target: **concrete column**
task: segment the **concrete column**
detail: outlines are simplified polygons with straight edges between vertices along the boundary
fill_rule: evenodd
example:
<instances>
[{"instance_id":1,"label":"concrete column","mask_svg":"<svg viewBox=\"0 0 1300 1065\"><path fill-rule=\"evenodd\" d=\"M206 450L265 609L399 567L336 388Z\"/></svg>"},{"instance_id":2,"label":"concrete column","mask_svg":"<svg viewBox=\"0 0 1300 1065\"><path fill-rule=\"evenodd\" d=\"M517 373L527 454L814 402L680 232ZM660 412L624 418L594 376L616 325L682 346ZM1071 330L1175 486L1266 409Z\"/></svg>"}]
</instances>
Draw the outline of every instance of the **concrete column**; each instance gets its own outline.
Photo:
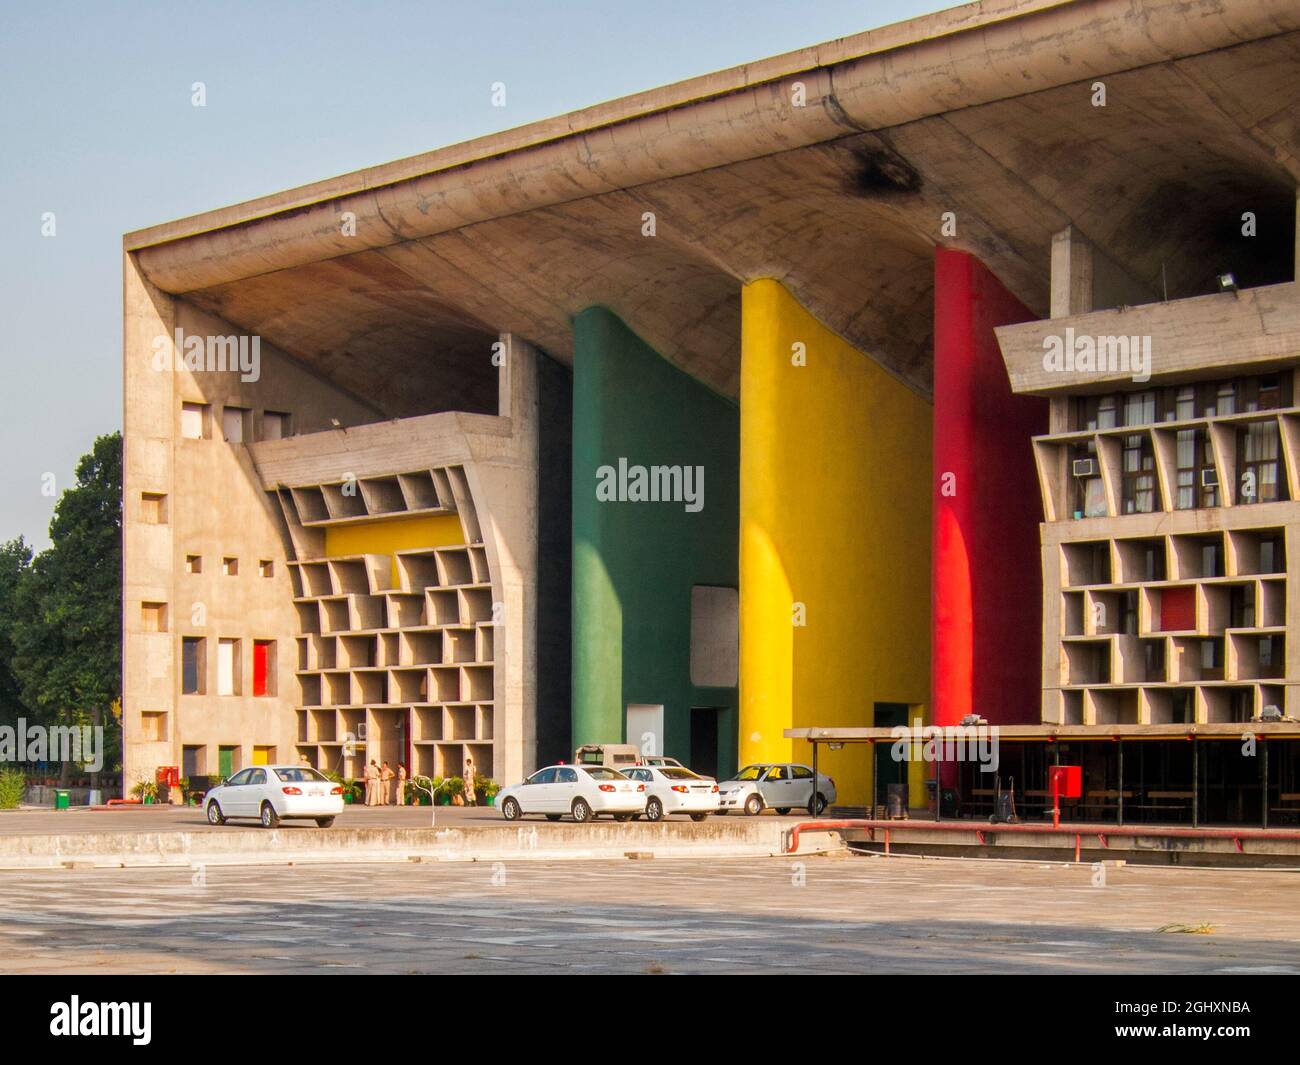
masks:
<instances>
[{"instance_id":1,"label":"concrete column","mask_svg":"<svg viewBox=\"0 0 1300 1065\"><path fill-rule=\"evenodd\" d=\"M173 332L177 315L173 299L150 284L139 271L133 255L124 258L123 624L123 787L126 794L137 780L150 779L158 764L180 764L176 735L175 691L178 687L172 651L176 604L171 602L173 554L172 525L146 522L141 500L144 492L165 494L168 513L173 505L173 428L176 418ZM141 711L165 712L166 737L159 742L144 737ZM142 615L142 603L164 603L164 632L146 631Z\"/></svg>"}]
</instances>

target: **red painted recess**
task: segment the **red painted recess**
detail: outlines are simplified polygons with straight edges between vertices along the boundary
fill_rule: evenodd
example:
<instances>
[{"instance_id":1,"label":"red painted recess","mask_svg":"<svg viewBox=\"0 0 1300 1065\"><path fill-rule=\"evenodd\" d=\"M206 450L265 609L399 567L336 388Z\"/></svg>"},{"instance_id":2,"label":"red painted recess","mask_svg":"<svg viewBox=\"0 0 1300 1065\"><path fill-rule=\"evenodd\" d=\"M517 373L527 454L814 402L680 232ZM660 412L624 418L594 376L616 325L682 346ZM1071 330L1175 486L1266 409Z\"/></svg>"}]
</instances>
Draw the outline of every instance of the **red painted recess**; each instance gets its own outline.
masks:
<instances>
[{"instance_id":1,"label":"red painted recess","mask_svg":"<svg viewBox=\"0 0 1300 1065\"><path fill-rule=\"evenodd\" d=\"M255 641L253 647L253 696L265 696L268 692L268 653L269 645L262 641Z\"/></svg>"},{"instance_id":2,"label":"red painted recess","mask_svg":"<svg viewBox=\"0 0 1300 1065\"><path fill-rule=\"evenodd\" d=\"M1196 629L1196 611L1195 588L1190 587L1166 588L1161 592L1160 605L1160 631L1180 631Z\"/></svg>"},{"instance_id":3,"label":"red painted recess","mask_svg":"<svg viewBox=\"0 0 1300 1065\"><path fill-rule=\"evenodd\" d=\"M1042 594L1039 527L1043 511L1030 438L1048 431L1047 400L1013 395L993 328L1036 318L973 255L939 248L935 259L934 474L932 621L933 629L933 721L940 725L956 724L973 711L994 724L1034 723L1041 719Z\"/></svg>"}]
</instances>

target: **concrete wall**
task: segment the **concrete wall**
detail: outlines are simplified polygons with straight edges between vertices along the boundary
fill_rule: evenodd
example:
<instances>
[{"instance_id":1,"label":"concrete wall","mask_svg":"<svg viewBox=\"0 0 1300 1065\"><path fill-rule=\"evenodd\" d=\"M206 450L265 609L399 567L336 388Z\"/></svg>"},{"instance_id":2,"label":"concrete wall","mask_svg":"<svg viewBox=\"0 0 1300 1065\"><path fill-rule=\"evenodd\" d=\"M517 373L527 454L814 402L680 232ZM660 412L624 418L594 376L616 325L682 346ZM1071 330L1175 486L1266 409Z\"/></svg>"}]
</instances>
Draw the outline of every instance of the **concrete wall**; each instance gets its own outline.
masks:
<instances>
[{"instance_id":1,"label":"concrete wall","mask_svg":"<svg viewBox=\"0 0 1300 1065\"><path fill-rule=\"evenodd\" d=\"M941 725L957 724L972 711L999 725L1038 721L1039 678L1036 666L1042 631L1040 575L1031 564L1038 551L1038 525L1041 515L1031 437L1047 430L1047 401L1012 394L993 327L1033 317L978 260L963 252L939 249L935 258L935 312L933 678L934 721Z\"/></svg>"},{"instance_id":2,"label":"concrete wall","mask_svg":"<svg viewBox=\"0 0 1300 1065\"><path fill-rule=\"evenodd\" d=\"M728 773L734 764L735 687L697 688L690 679L691 591L698 584L736 587L738 416L735 406L667 362L607 309L591 308L575 318L573 469L573 743L624 742L627 704L664 706L664 753L689 763L692 707L724 708L719 718L719 772ZM597 497L598 470L603 466L617 467L621 458L630 466L703 466L703 508L689 513L683 501L603 501Z\"/></svg>"},{"instance_id":3,"label":"concrete wall","mask_svg":"<svg viewBox=\"0 0 1300 1065\"><path fill-rule=\"evenodd\" d=\"M261 344L259 378L247 381L229 370L176 369L175 330L198 337L239 335L239 329L158 291L140 277L132 257L126 257L124 297L124 517L123 678L124 790L162 765L182 765L183 745L205 747L204 772L217 773L219 746L236 746L235 764L250 764L255 746L275 748L276 757L291 757L294 736L291 703L296 628L279 517L268 504L247 446L222 440L221 411L226 404L248 409L251 436L260 435L264 410L290 413L295 431L319 429L333 417L350 426L375 418L370 406L333 388L267 342ZM181 695L181 637L204 637L207 662L206 694ZM216 696L216 642L224 637L241 640L240 695ZM277 641L275 696L252 697L253 639ZM208 405L206 439L181 438L181 406L188 402ZM149 631L156 623L144 615L142 603L163 604L164 632ZM142 493L162 494L160 523ZM201 556L202 573L187 573L186 556ZM238 559L237 576L224 575L222 559ZM271 561L272 577L260 576L259 561Z\"/></svg>"},{"instance_id":4,"label":"concrete wall","mask_svg":"<svg viewBox=\"0 0 1300 1065\"><path fill-rule=\"evenodd\" d=\"M743 289L741 417L741 719L740 762L810 759L810 748L782 737L785 728L820 726L872 726L874 702L905 703L922 716L929 701L931 406L870 359L819 323L775 280L760 280ZM867 754L851 745L841 752L822 751L821 769L836 778L841 804L870 803L872 769ZM913 800L923 796L919 778L913 781Z\"/></svg>"}]
</instances>

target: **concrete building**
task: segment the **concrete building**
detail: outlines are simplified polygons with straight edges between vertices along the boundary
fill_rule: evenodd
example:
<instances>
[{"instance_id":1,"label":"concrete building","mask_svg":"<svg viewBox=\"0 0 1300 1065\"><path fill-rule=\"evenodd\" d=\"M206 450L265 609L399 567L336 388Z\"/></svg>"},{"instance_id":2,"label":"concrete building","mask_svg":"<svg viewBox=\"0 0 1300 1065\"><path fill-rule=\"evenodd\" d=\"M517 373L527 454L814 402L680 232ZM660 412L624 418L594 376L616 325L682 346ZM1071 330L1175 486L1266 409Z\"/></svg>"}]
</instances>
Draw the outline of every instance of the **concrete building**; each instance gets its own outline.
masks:
<instances>
[{"instance_id":1,"label":"concrete building","mask_svg":"<svg viewBox=\"0 0 1300 1065\"><path fill-rule=\"evenodd\" d=\"M1279 561L1300 548L1284 493L1297 480L1290 372L1300 351L1293 336L1300 12L1285 0L998 0L953 9L126 236L125 785L165 764L211 774L274 755L354 774L360 755L408 762L416 772L453 773L470 752L486 774L509 781L585 742L630 740L723 774L746 762L808 756L794 729L958 722L969 713L1023 728L1234 722L1247 706L1296 708L1288 612L1300 606ZM1042 372L1045 335L1065 329L1153 335L1153 416L1125 381ZM849 750L822 753L846 803L862 804L905 770ZM1241 507L1235 480L1247 468L1275 500ZM1231 415L1205 390L1227 377L1244 380ZM258 373L222 370L219 356L257 351ZM922 767L911 766L911 801L925 802ZM1221 273L1235 274L1241 295L1217 291ZM1224 486L1211 498L1207 454ZM1113 417L1088 397L1116 395Z\"/></svg>"}]
</instances>

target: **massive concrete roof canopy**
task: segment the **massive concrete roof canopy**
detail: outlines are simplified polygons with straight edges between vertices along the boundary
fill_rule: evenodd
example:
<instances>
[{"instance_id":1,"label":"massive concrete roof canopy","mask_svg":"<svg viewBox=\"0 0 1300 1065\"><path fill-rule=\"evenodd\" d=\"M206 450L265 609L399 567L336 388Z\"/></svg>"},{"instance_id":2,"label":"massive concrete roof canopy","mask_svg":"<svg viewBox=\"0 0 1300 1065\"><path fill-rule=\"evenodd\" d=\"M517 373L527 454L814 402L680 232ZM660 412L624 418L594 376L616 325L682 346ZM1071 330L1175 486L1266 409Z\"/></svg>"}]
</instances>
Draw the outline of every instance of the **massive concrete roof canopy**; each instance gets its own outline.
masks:
<instances>
[{"instance_id":1,"label":"massive concrete roof canopy","mask_svg":"<svg viewBox=\"0 0 1300 1065\"><path fill-rule=\"evenodd\" d=\"M263 336L392 415L492 407L489 347L498 332L515 332L564 362L571 356L570 316L593 303L610 307L674 362L725 395L738 391L740 287L759 276L779 278L822 320L921 392L931 388L932 252L939 242L976 253L1032 310L1047 315L1051 237L1070 224L1149 291L1174 298L1208 291L1217 272L1234 269L1244 285L1291 280L1296 186L1300 185L1300 7L1291 0L994 0L947 11L127 236L124 242L152 283ZM1258 216L1258 237L1240 234L1245 210ZM956 235L940 232L945 212L955 215ZM655 236L642 235L645 212L655 215ZM1105 84L1105 106L1095 106L1093 84ZM341 231L348 211L356 218L355 236Z\"/></svg>"}]
</instances>

